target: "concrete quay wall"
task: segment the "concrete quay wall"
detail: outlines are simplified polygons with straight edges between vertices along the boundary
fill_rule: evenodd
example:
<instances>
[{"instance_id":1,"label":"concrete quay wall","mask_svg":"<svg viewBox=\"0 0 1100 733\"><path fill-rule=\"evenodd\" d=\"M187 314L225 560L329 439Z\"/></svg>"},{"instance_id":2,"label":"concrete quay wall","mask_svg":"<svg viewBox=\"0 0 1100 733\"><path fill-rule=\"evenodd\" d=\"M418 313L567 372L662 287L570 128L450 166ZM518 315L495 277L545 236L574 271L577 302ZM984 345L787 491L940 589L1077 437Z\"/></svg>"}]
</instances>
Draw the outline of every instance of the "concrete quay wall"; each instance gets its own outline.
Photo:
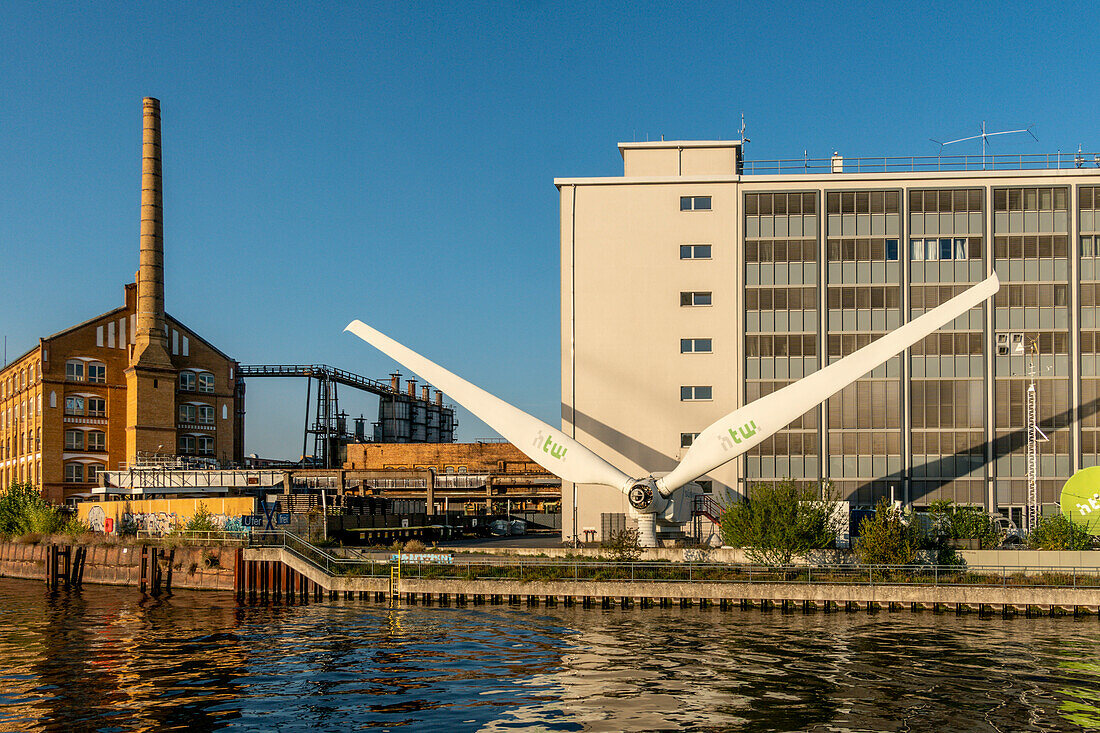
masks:
<instances>
[{"instance_id":1,"label":"concrete quay wall","mask_svg":"<svg viewBox=\"0 0 1100 733\"><path fill-rule=\"evenodd\" d=\"M172 588L181 589L233 591L234 587L234 560L236 547L202 547L176 547L172 562ZM83 578L83 583L139 587L141 552L141 545L92 545L87 547ZM1 542L0 547L0 577L7 577L45 581L48 545Z\"/></svg>"}]
</instances>

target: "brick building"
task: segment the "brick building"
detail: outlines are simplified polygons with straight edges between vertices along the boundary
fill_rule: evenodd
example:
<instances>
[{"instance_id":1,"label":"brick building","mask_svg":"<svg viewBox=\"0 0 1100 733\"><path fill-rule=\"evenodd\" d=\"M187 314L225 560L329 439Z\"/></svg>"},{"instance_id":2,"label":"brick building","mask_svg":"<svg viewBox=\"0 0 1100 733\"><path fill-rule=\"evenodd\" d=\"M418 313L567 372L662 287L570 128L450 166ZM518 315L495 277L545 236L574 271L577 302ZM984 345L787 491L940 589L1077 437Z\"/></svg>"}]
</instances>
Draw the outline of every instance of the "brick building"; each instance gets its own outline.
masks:
<instances>
[{"instance_id":1,"label":"brick building","mask_svg":"<svg viewBox=\"0 0 1100 733\"><path fill-rule=\"evenodd\" d=\"M98 483L98 473L149 458L180 456L202 457L222 462L239 461L243 452L243 397L235 387L236 362L164 311L163 296L159 101L144 99L144 116L140 264L136 283L125 285L124 306L48 337L0 370L0 486L22 481L38 487L49 500L60 503Z\"/></svg>"}]
</instances>

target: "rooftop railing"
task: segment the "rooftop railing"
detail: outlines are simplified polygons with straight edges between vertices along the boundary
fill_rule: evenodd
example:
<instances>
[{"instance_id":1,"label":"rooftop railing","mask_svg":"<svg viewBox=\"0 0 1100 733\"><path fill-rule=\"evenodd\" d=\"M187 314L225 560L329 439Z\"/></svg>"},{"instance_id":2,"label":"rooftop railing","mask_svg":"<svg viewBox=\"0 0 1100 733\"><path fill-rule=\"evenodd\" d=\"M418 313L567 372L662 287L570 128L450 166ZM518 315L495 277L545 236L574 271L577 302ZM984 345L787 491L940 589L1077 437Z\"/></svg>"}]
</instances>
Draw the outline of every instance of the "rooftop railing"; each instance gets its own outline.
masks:
<instances>
[{"instance_id":1,"label":"rooftop railing","mask_svg":"<svg viewBox=\"0 0 1100 733\"><path fill-rule=\"evenodd\" d=\"M1020 154L952 155L894 157L847 157L764 160L746 160L743 164L744 175L816 173L867 173L1012 170L1071 169L1100 169L1100 153L1059 152L1055 153Z\"/></svg>"}]
</instances>

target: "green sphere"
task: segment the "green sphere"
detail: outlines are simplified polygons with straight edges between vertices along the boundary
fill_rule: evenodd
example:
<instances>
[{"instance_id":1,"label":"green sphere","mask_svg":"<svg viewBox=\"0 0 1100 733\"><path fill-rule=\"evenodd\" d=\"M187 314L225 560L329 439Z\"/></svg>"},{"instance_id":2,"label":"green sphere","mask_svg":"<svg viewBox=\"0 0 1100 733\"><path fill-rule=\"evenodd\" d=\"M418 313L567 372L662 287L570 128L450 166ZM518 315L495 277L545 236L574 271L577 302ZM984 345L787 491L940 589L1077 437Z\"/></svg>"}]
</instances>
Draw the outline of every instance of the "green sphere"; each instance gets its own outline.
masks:
<instances>
[{"instance_id":1,"label":"green sphere","mask_svg":"<svg viewBox=\"0 0 1100 733\"><path fill-rule=\"evenodd\" d=\"M1062 489L1060 502L1062 513L1076 524L1081 525L1092 535L1100 535L1100 466L1094 466L1080 470L1068 480Z\"/></svg>"}]
</instances>

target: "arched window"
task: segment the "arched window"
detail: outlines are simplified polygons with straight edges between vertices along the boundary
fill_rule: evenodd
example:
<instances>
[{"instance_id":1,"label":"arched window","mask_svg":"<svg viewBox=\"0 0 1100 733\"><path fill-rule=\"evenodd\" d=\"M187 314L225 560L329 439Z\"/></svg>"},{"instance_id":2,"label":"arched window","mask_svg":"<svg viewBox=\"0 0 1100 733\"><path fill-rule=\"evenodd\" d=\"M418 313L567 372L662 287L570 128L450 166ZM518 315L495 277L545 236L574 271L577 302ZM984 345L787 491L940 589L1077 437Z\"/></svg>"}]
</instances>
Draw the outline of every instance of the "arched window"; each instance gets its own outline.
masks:
<instances>
[{"instance_id":1,"label":"arched window","mask_svg":"<svg viewBox=\"0 0 1100 733\"><path fill-rule=\"evenodd\" d=\"M184 370L179 373L179 389L182 391L195 391L196 377L195 372Z\"/></svg>"},{"instance_id":2,"label":"arched window","mask_svg":"<svg viewBox=\"0 0 1100 733\"><path fill-rule=\"evenodd\" d=\"M86 465L86 482L93 483L98 481L98 474L105 470L105 466L97 463L90 463Z\"/></svg>"},{"instance_id":3,"label":"arched window","mask_svg":"<svg viewBox=\"0 0 1100 733\"><path fill-rule=\"evenodd\" d=\"M87 381L95 383L106 383L106 366L101 362L91 362L87 364Z\"/></svg>"},{"instance_id":4,"label":"arched window","mask_svg":"<svg viewBox=\"0 0 1100 733\"><path fill-rule=\"evenodd\" d=\"M85 443L84 439L85 435L84 431L80 430L66 430L64 440L65 450L76 451L80 451L84 450Z\"/></svg>"},{"instance_id":5,"label":"arched window","mask_svg":"<svg viewBox=\"0 0 1100 733\"><path fill-rule=\"evenodd\" d=\"M195 436L191 435L180 435L178 441L178 449L180 453L187 454L193 454L196 449L196 445Z\"/></svg>"},{"instance_id":6,"label":"arched window","mask_svg":"<svg viewBox=\"0 0 1100 733\"><path fill-rule=\"evenodd\" d=\"M73 395L73 396L65 396L65 415L83 416L85 404L82 396Z\"/></svg>"},{"instance_id":7,"label":"arched window","mask_svg":"<svg viewBox=\"0 0 1100 733\"><path fill-rule=\"evenodd\" d=\"M106 450L105 432L103 431L94 430L87 433L87 450L92 451L102 451Z\"/></svg>"},{"instance_id":8,"label":"arched window","mask_svg":"<svg viewBox=\"0 0 1100 733\"><path fill-rule=\"evenodd\" d=\"M198 436L197 441L197 452L201 455L214 455L214 439L209 436Z\"/></svg>"},{"instance_id":9,"label":"arched window","mask_svg":"<svg viewBox=\"0 0 1100 733\"><path fill-rule=\"evenodd\" d=\"M106 400L101 397L93 397L88 397L88 415L92 417L106 417Z\"/></svg>"},{"instance_id":10,"label":"arched window","mask_svg":"<svg viewBox=\"0 0 1100 733\"><path fill-rule=\"evenodd\" d=\"M222 409L222 419L224 420L228 419L228 406L225 404L223 404Z\"/></svg>"},{"instance_id":11,"label":"arched window","mask_svg":"<svg viewBox=\"0 0 1100 733\"><path fill-rule=\"evenodd\" d=\"M198 374L197 378L198 388L198 392L210 393L214 392L214 377L213 373L203 372Z\"/></svg>"},{"instance_id":12,"label":"arched window","mask_svg":"<svg viewBox=\"0 0 1100 733\"><path fill-rule=\"evenodd\" d=\"M57 408L57 403L56 392L51 390L49 397L49 408Z\"/></svg>"},{"instance_id":13,"label":"arched window","mask_svg":"<svg viewBox=\"0 0 1100 733\"><path fill-rule=\"evenodd\" d=\"M64 481L67 483L82 483L84 479L84 465L78 462L65 463L64 470Z\"/></svg>"},{"instance_id":14,"label":"arched window","mask_svg":"<svg viewBox=\"0 0 1100 733\"><path fill-rule=\"evenodd\" d=\"M84 381L85 377L85 364L83 360L77 359L71 359L66 362L65 369L65 377L66 381Z\"/></svg>"}]
</instances>

